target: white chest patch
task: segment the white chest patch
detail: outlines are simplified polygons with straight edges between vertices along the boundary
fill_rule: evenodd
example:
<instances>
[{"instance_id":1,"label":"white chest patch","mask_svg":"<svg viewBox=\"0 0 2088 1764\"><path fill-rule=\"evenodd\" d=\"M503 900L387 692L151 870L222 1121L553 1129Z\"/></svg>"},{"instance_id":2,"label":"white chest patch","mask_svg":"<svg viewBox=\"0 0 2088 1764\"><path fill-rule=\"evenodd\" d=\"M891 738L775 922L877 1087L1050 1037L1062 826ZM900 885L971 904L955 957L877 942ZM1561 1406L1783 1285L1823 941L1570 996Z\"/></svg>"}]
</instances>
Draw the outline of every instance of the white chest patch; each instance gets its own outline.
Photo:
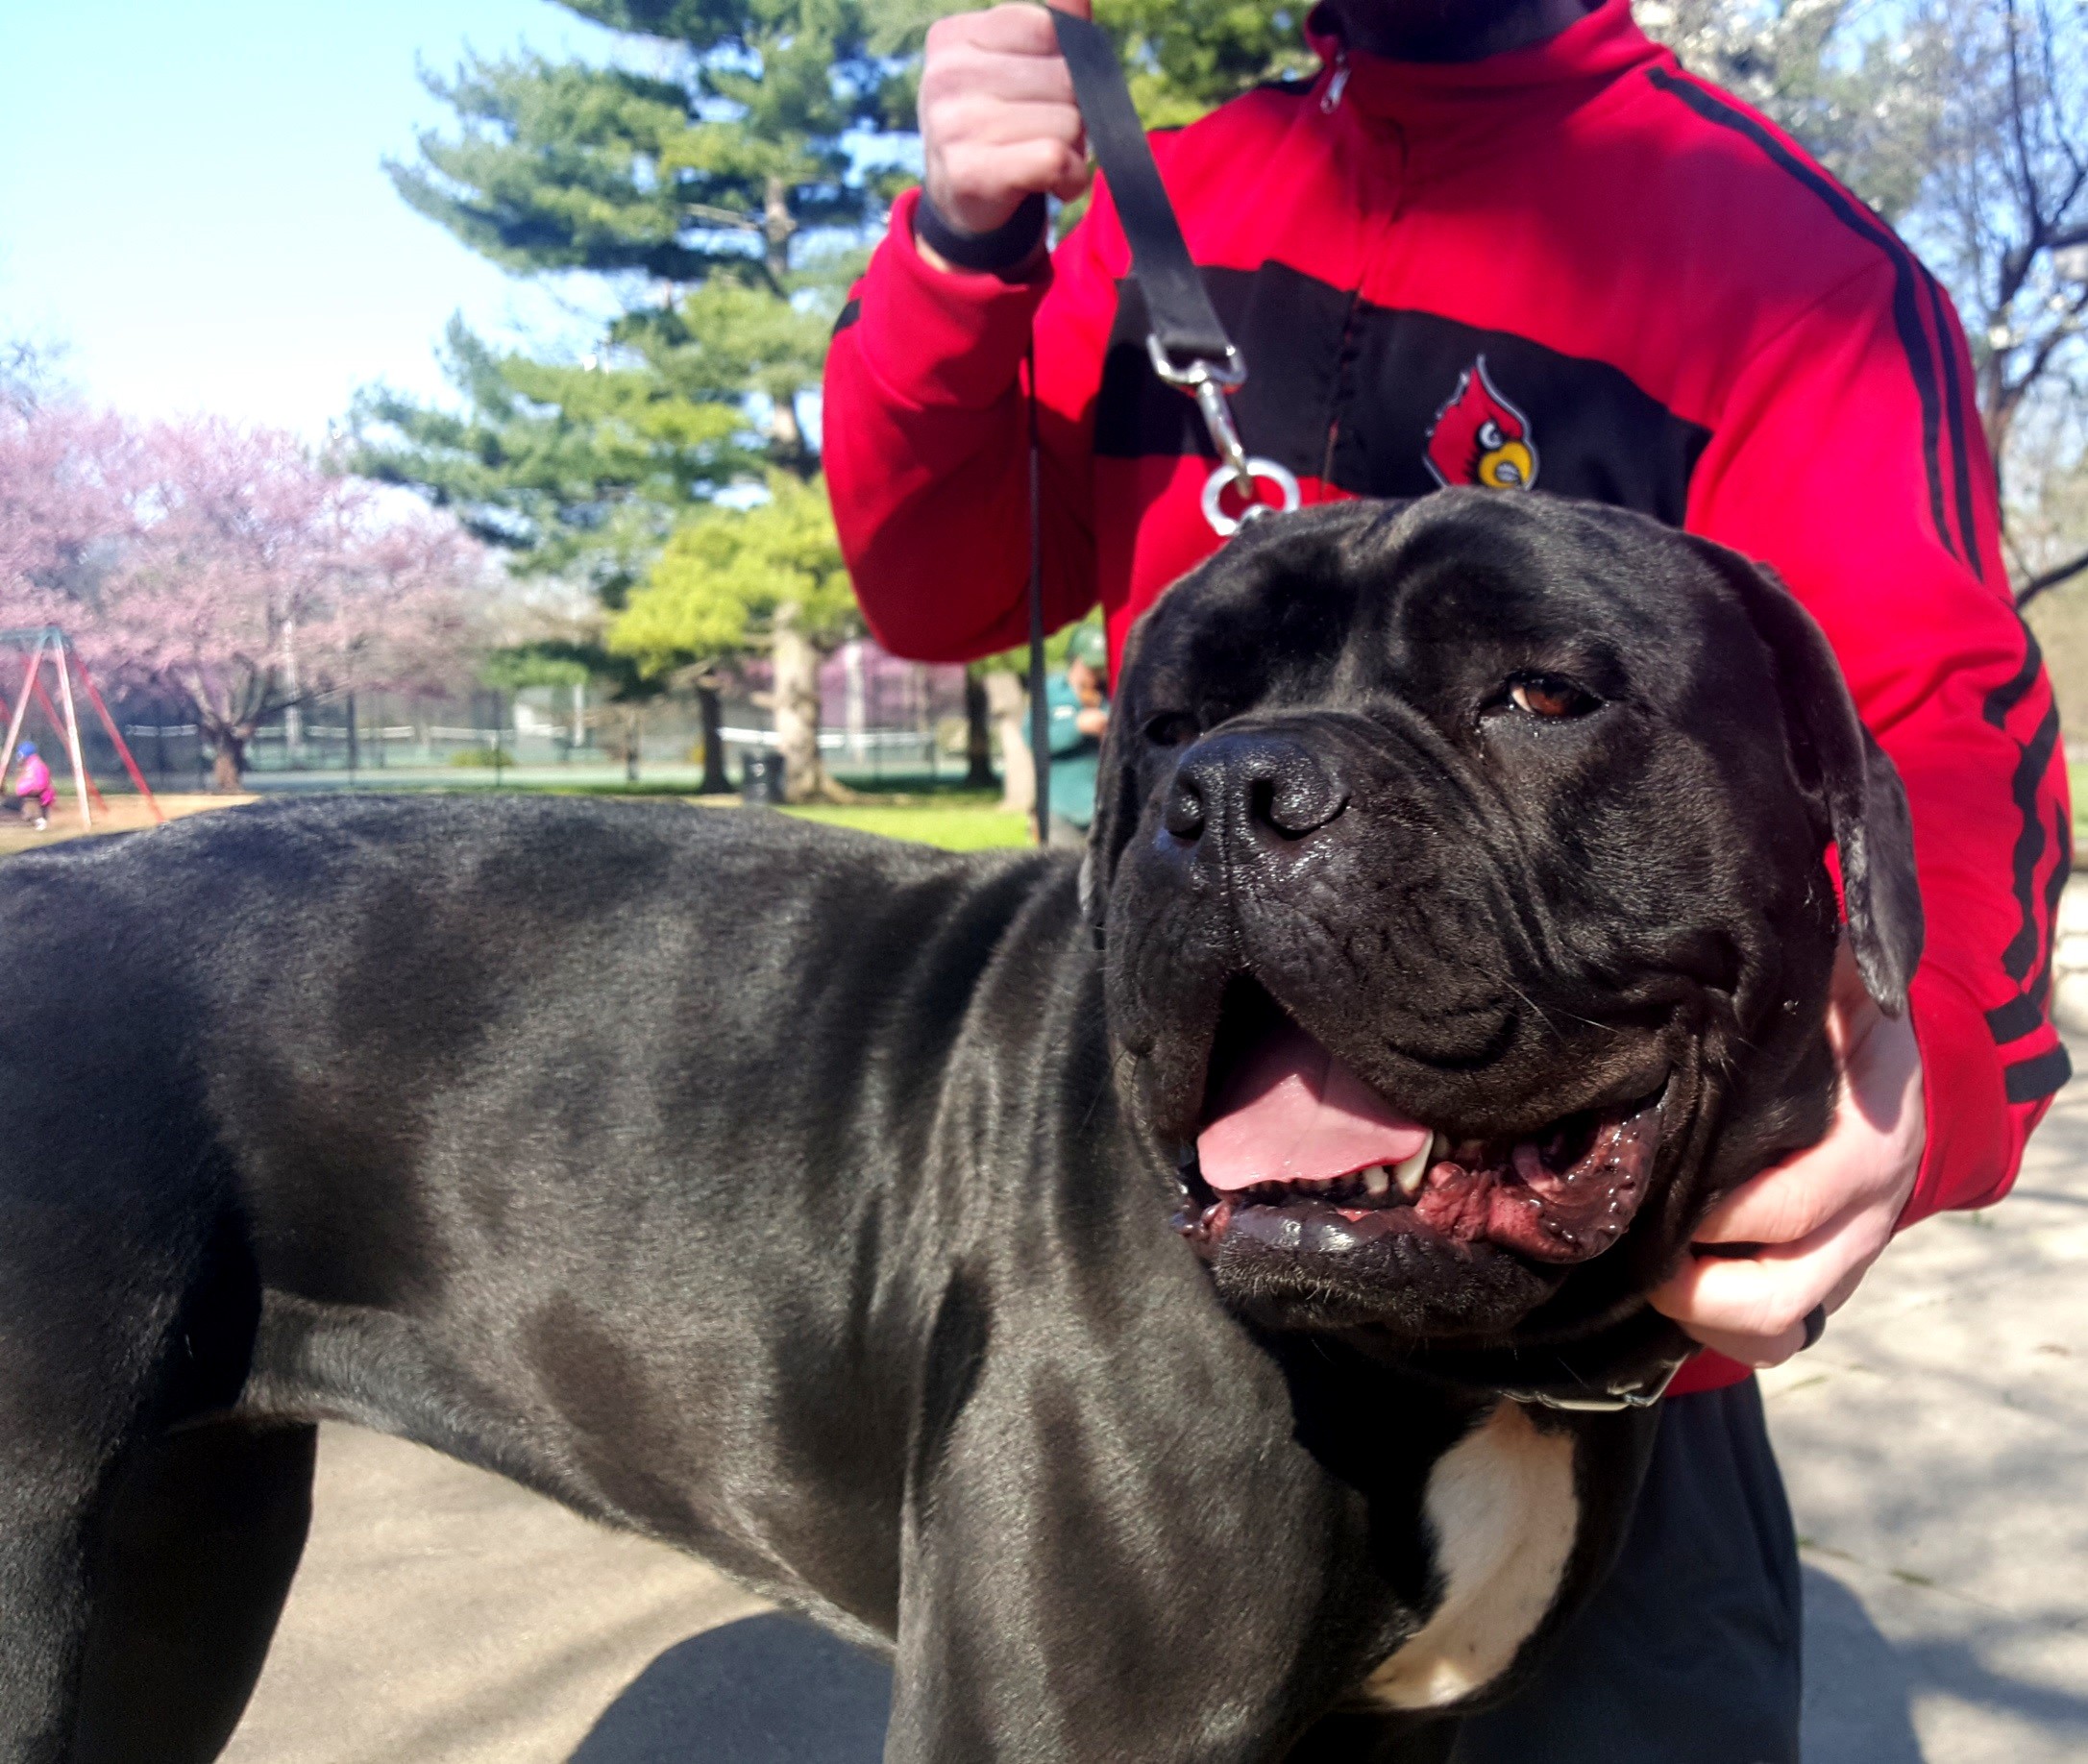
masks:
<instances>
[{"instance_id":1,"label":"white chest patch","mask_svg":"<svg viewBox=\"0 0 2088 1764\"><path fill-rule=\"evenodd\" d=\"M1491 1416L1442 1457L1431 1472L1422 1506L1445 1590L1440 1605L1421 1630L1374 1671L1365 1684L1366 1695L1394 1709L1414 1710L1445 1706L1477 1692L1504 1671L1553 1604L1573 1549L1579 1522L1571 1434L1539 1433L1520 1405L1503 1402Z\"/></svg>"}]
</instances>

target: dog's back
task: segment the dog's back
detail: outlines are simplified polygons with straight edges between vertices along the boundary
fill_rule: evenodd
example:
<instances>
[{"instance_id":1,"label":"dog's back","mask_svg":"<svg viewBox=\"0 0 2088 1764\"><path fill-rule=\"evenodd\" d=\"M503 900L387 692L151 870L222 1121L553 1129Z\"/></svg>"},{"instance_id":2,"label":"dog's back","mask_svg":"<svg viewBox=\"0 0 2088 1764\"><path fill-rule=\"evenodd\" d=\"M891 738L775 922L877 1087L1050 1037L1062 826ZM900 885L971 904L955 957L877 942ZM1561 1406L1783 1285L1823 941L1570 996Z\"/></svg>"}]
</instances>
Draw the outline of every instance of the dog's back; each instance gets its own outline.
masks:
<instances>
[{"instance_id":1,"label":"dog's back","mask_svg":"<svg viewBox=\"0 0 2088 1764\"><path fill-rule=\"evenodd\" d=\"M212 814L160 833L13 861L0 897L10 977L0 1008L0 1085L12 1115L0 1141L0 1757L212 1757L249 1690L304 1533L313 1418L345 1415L497 1467L607 1520L685 1544L863 1632L890 1618L892 1548L862 1550L878 1572L809 1591L773 1551L778 1528L816 1553L826 1512L760 1513L761 1545L732 1488L700 1507L704 1453L725 1409L788 1408L789 1384L858 1388L839 1367L867 1294L850 1287L847 1247L925 1160L918 1091L938 1083L1010 926L1049 895L1071 929L1070 876L1059 862L1016 853L961 858L757 814L577 800L329 799ZM844 1488L849 1536L896 1525L898 1491L864 1485L900 1461L904 1418L823 1408L775 1441L796 1462L741 1466L771 1489ZM871 1024L889 1024L904 1057L849 1059ZM781 1293L794 1311L783 1355L769 1314Z\"/></svg>"}]
</instances>

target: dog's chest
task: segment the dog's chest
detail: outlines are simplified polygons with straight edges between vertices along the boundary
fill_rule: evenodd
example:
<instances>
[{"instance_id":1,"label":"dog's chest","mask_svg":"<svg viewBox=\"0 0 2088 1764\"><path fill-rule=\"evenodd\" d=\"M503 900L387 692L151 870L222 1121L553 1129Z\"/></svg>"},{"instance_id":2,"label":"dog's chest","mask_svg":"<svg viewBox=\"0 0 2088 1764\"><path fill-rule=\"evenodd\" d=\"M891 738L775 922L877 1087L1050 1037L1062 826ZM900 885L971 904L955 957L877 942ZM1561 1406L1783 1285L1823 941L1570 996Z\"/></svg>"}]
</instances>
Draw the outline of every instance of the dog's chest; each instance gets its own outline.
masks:
<instances>
[{"instance_id":1,"label":"dog's chest","mask_svg":"<svg viewBox=\"0 0 2088 1764\"><path fill-rule=\"evenodd\" d=\"M1431 1471L1422 1505L1444 1594L1425 1626L1369 1676L1364 1694L1384 1706L1404 1710L1442 1707L1474 1694L1505 1671L1554 1603L1572 1554L1579 1521L1571 1434L1540 1433L1520 1406L1504 1402L1489 1418L1444 1455Z\"/></svg>"}]
</instances>

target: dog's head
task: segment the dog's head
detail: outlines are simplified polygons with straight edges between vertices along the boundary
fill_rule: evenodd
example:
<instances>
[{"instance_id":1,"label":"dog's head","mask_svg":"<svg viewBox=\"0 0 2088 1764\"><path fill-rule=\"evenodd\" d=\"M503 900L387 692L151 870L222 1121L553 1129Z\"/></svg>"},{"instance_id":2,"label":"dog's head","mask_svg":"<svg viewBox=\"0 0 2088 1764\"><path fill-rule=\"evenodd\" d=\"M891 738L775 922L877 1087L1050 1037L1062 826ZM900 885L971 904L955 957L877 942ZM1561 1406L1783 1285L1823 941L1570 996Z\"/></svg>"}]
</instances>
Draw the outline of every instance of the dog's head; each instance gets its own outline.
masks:
<instances>
[{"instance_id":1,"label":"dog's head","mask_svg":"<svg viewBox=\"0 0 2088 1764\"><path fill-rule=\"evenodd\" d=\"M1182 1176L1180 1220L1230 1304L1267 1325L1371 1329L1400 1340L1477 1347L1571 1342L1629 1316L1719 1193L1825 1131L1834 1076L1823 1022L1841 919L1825 851L1838 849L1852 951L1878 1004L1901 1012L1922 937L1907 817L1897 775L1859 723L1825 637L1777 582L1734 554L1622 510L1456 489L1406 504L1349 502L1258 524L1169 591L1134 632L1114 706L1084 888L1106 948L1110 1024L1135 1117Z\"/></svg>"}]
</instances>

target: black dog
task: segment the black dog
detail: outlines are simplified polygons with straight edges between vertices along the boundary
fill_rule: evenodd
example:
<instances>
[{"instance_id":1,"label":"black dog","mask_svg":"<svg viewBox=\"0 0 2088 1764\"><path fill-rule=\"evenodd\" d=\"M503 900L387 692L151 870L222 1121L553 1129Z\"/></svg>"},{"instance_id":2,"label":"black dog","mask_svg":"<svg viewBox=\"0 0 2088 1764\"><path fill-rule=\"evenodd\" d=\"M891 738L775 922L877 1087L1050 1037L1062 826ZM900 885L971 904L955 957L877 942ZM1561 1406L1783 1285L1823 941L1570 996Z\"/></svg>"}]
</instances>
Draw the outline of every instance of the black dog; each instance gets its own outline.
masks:
<instances>
[{"instance_id":1,"label":"black dog","mask_svg":"<svg viewBox=\"0 0 2088 1764\"><path fill-rule=\"evenodd\" d=\"M1839 924L1823 848L1838 845L1851 943L1879 1002L1900 1009L1920 939L1904 802L1806 616L1740 559L1618 511L1454 491L1407 507L1347 504L1257 527L1170 593L1138 631L1104 755L1103 807L1083 873L1048 855L950 856L762 816L596 803L332 800L231 812L141 839L17 859L5 869L0 1085L15 1106L0 1147L0 1760L208 1759L251 1688L303 1537L315 1418L340 1417L419 1440L713 1562L896 1656L893 1761L1355 1759L1437 1756L1457 1709L1507 1688L1600 1575L1634 1495L1651 1395L1683 1345L1640 1301L1716 1193L1825 1130L1833 1073L1821 1021Z\"/></svg>"}]
</instances>

